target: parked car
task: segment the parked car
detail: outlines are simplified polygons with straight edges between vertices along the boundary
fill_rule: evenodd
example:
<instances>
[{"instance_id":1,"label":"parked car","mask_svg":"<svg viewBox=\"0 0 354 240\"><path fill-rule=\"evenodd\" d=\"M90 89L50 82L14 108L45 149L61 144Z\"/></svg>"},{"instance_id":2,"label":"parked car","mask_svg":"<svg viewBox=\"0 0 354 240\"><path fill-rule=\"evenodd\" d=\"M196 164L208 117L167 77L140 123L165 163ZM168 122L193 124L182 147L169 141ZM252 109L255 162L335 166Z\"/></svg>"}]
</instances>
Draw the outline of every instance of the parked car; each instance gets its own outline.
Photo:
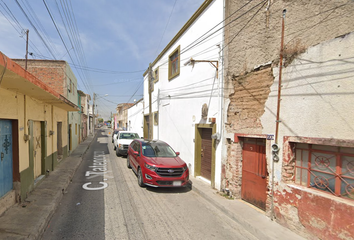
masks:
<instances>
[{"instance_id":1,"label":"parked car","mask_svg":"<svg viewBox=\"0 0 354 240\"><path fill-rule=\"evenodd\" d=\"M150 141L142 139L136 139L129 146L127 158L127 167L132 169L137 175L138 181L138 185L142 187L145 185L155 187L179 187L186 186L189 181L189 170L186 164L179 156L180 152L175 152L167 143L159 140L154 140Z\"/></svg>"},{"instance_id":2,"label":"parked car","mask_svg":"<svg viewBox=\"0 0 354 240\"><path fill-rule=\"evenodd\" d=\"M115 129L114 131L113 129L112 136L112 143L114 143L114 139L116 138L119 131L120 130Z\"/></svg>"},{"instance_id":3,"label":"parked car","mask_svg":"<svg viewBox=\"0 0 354 240\"><path fill-rule=\"evenodd\" d=\"M116 138L114 140L114 148L116 151L116 155L118 156L122 156L120 155L126 156L127 154L128 148L130 144L134 139L138 139L139 137L139 135L137 133L129 131L119 131Z\"/></svg>"}]
</instances>

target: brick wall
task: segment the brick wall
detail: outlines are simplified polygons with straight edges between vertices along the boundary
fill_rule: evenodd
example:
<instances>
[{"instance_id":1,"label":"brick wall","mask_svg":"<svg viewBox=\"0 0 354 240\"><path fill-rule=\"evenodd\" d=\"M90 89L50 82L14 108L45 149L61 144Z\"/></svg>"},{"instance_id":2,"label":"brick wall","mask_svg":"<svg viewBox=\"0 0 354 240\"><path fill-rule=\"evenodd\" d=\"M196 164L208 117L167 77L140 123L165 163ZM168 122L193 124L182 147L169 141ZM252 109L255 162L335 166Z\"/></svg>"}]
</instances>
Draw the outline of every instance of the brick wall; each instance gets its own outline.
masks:
<instances>
[{"instance_id":1,"label":"brick wall","mask_svg":"<svg viewBox=\"0 0 354 240\"><path fill-rule=\"evenodd\" d=\"M48 85L54 90L63 96L67 97L67 91L65 71L65 61L61 61L39 60L28 60L27 71L29 72ZM25 68L25 60L21 59L12 59L22 67Z\"/></svg>"},{"instance_id":2,"label":"brick wall","mask_svg":"<svg viewBox=\"0 0 354 240\"><path fill-rule=\"evenodd\" d=\"M222 185L225 188L229 189L229 190L235 198L241 198L241 194L242 170L242 160L241 162L242 154L242 148L240 144L238 143L231 143L233 144L228 144L227 150L228 152L228 156L225 162L222 167L223 171L222 181Z\"/></svg>"},{"instance_id":3,"label":"brick wall","mask_svg":"<svg viewBox=\"0 0 354 240\"><path fill-rule=\"evenodd\" d=\"M263 133L263 127L260 119L265 112L276 115L276 104L270 109L265 109L265 105L270 93L270 87L274 82L272 69L278 66L281 40L281 26L283 9L287 10L285 17L284 48L284 67L288 66L291 61L310 47L354 31L354 1L348 0L323 1L319 0L301 0L297 1L283 0L256 1L236 0L226 0L225 50L224 81L225 106L227 110L227 117L225 129L228 136L237 133L258 135ZM348 217L353 215L353 206L352 202L310 191L291 185L294 180L294 159L290 144L284 144L282 151L286 160L282 162L281 171L275 183L275 216L278 222L307 237L314 239L318 236L322 239L353 239L352 225ZM223 187L229 188L236 197L240 197L242 178L242 163L241 146L231 141L227 145L227 157L222 167L222 181ZM268 153L267 158L268 169L270 174L271 157ZM271 197L267 197L267 215L271 204ZM264 69L259 69L259 66L270 66Z\"/></svg>"},{"instance_id":4,"label":"brick wall","mask_svg":"<svg viewBox=\"0 0 354 240\"><path fill-rule=\"evenodd\" d=\"M354 1L346 0L326 1L316 0L310 1L302 0L298 1L280 0L263 1L253 1L247 4L250 1L227 0L226 5L225 50L225 95L230 97L224 101L227 108L227 119L225 128L227 133L261 134L263 128L260 120L265 110L265 103L270 93L270 87L274 81L272 67L278 66L281 36L281 24L283 9L286 9L284 43L285 65L289 64L298 54L304 52L308 47L350 32L354 30ZM222 166L223 176L223 187L234 189L234 195L238 196L242 179L240 162L241 156L234 153L236 146L228 144L227 159ZM293 162L284 162L282 176L285 182L291 181L293 172Z\"/></svg>"}]
</instances>

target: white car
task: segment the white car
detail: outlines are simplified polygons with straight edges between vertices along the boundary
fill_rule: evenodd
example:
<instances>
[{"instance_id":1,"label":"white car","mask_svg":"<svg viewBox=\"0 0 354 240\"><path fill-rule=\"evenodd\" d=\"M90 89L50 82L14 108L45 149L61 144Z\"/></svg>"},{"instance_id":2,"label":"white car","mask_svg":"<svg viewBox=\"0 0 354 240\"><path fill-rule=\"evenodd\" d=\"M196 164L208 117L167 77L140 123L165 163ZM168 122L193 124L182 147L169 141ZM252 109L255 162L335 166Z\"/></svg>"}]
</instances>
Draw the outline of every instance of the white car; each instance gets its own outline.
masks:
<instances>
[{"instance_id":1,"label":"white car","mask_svg":"<svg viewBox=\"0 0 354 240\"><path fill-rule=\"evenodd\" d=\"M116 151L116 155L119 156L123 155L126 156L127 154L128 148L131 142L135 139L136 139L140 138L138 134L134 132L128 131L119 131L116 138L114 138L114 148Z\"/></svg>"}]
</instances>

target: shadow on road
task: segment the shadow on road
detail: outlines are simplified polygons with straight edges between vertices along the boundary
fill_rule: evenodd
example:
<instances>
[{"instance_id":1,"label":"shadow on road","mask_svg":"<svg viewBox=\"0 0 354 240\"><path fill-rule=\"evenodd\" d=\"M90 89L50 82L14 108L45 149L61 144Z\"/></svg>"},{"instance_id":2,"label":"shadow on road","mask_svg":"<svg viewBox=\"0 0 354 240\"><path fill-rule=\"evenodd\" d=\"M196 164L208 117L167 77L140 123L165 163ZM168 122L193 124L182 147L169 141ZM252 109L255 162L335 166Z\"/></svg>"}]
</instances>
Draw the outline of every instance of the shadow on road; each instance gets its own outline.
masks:
<instances>
[{"instance_id":1,"label":"shadow on road","mask_svg":"<svg viewBox=\"0 0 354 240\"><path fill-rule=\"evenodd\" d=\"M192 189L192 182L190 181L191 182L184 187L165 187L167 188L159 187L157 188L146 186L146 190L157 193L167 194L184 193L190 192Z\"/></svg>"}]
</instances>

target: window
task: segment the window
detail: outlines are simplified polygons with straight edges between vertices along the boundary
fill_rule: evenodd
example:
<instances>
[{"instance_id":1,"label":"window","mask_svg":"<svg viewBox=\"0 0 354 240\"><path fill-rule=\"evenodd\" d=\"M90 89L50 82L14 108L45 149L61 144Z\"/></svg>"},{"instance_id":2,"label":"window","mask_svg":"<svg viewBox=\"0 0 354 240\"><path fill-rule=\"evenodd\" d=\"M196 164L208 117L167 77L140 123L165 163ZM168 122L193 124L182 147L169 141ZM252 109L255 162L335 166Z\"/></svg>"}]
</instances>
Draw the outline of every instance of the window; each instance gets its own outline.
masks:
<instances>
[{"instance_id":1,"label":"window","mask_svg":"<svg viewBox=\"0 0 354 240\"><path fill-rule=\"evenodd\" d=\"M70 78L69 82L70 80L69 87L69 92L72 92L73 91L72 86L72 82Z\"/></svg>"},{"instance_id":2,"label":"window","mask_svg":"<svg viewBox=\"0 0 354 240\"><path fill-rule=\"evenodd\" d=\"M170 80L175 77L179 75L180 71L180 46L178 46L176 50L169 55L169 67L168 72L169 70L169 75L168 79Z\"/></svg>"},{"instance_id":3,"label":"window","mask_svg":"<svg viewBox=\"0 0 354 240\"><path fill-rule=\"evenodd\" d=\"M77 135L77 124L75 124L75 135Z\"/></svg>"},{"instance_id":4,"label":"window","mask_svg":"<svg viewBox=\"0 0 354 240\"><path fill-rule=\"evenodd\" d=\"M139 135L135 133L121 133L119 137L119 139L135 139L139 138Z\"/></svg>"},{"instance_id":5,"label":"window","mask_svg":"<svg viewBox=\"0 0 354 240\"><path fill-rule=\"evenodd\" d=\"M140 143L138 142L133 142L132 146L133 150L139 153L140 155Z\"/></svg>"},{"instance_id":6,"label":"window","mask_svg":"<svg viewBox=\"0 0 354 240\"><path fill-rule=\"evenodd\" d=\"M158 112L154 112L154 125L157 126L158 124Z\"/></svg>"},{"instance_id":7,"label":"window","mask_svg":"<svg viewBox=\"0 0 354 240\"><path fill-rule=\"evenodd\" d=\"M159 67L155 69L154 72L154 83L158 82L159 78Z\"/></svg>"},{"instance_id":8,"label":"window","mask_svg":"<svg viewBox=\"0 0 354 240\"><path fill-rule=\"evenodd\" d=\"M350 198L354 200L354 149L352 148L339 147L297 143L295 146L295 156L296 160L295 173L295 183L311 188L315 188L340 197Z\"/></svg>"}]
</instances>

